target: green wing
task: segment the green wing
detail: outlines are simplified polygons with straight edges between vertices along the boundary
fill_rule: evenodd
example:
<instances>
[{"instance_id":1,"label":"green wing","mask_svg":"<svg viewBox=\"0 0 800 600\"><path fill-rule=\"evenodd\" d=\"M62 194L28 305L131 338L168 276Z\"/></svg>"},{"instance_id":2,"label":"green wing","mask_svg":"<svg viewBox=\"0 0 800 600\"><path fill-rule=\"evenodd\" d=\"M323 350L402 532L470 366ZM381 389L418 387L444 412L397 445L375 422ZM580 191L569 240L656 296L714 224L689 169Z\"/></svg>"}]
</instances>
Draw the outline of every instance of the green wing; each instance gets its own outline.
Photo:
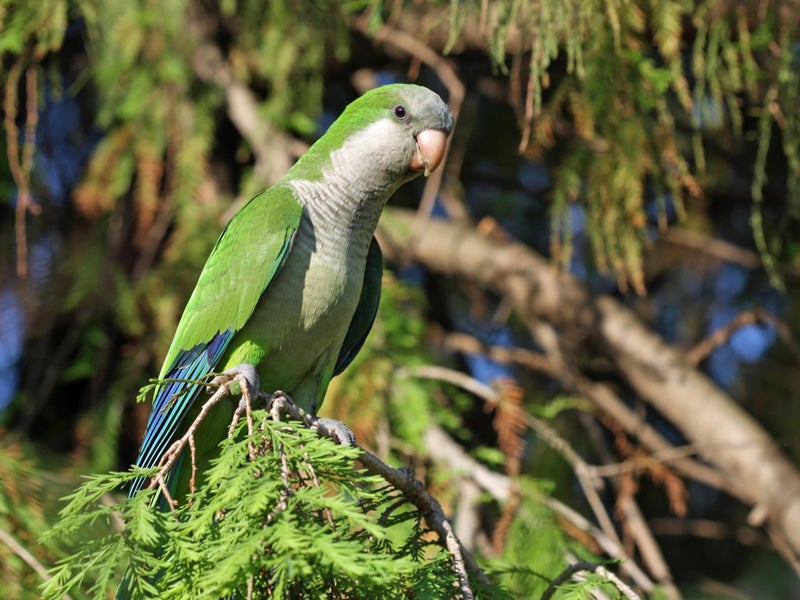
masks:
<instances>
[{"instance_id":1,"label":"green wing","mask_svg":"<svg viewBox=\"0 0 800 600\"><path fill-rule=\"evenodd\" d=\"M233 336L244 326L270 282L284 263L302 215L302 207L289 186L276 186L252 198L231 220L219 238L207 261L181 318L160 374L159 379L200 380L213 371ZM145 468L155 466L165 451L203 386L182 381L163 384L157 392L146 428L144 439L136 465ZM129 494L133 495L142 487L143 479L133 481Z\"/></svg>"},{"instance_id":2,"label":"green wing","mask_svg":"<svg viewBox=\"0 0 800 600\"><path fill-rule=\"evenodd\" d=\"M267 286L284 262L302 214L302 207L289 186L275 186L253 197L231 220L219 238L208 259L185 309L162 367L161 378L173 368L176 357L181 353L211 340L220 332L237 331L246 323Z\"/></svg>"},{"instance_id":3,"label":"green wing","mask_svg":"<svg viewBox=\"0 0 800 600\"><path fill-rule=\"evenodd\" d=\"M383 262L382 253L377 241L373 236L367 257L364 280L361 293L357 307L347 332L334 369L334 376L342 372L352 361L360 350L374 322L378 309L381 292L381 284L383 269Z\"/></svg>"}]
</instances>

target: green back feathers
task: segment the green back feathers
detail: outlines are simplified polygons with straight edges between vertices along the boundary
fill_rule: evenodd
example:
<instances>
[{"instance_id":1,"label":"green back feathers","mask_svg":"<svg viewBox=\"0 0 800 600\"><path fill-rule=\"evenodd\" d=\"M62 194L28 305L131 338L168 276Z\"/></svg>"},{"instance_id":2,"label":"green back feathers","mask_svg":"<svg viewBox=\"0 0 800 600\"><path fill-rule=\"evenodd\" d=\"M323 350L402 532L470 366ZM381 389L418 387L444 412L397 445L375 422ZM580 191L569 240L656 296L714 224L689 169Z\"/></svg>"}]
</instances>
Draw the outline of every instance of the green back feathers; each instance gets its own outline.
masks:
<instances>
[{"instance_id":1,"label":"green back feathers","mask_svg":"<svg viewBox=\"0 0 800 600\"><path fill-rule=\"evenodd\" d=\"M300 223L302 208L290 187L277 185L252 198L231 220L219 238L209 257L189 300L162 368L161 378L169 371L180 352L208 342L218 333L228 331L237 332L248 320L265 289L287 256L292 238Z\"/></svg>"}]
</instances>

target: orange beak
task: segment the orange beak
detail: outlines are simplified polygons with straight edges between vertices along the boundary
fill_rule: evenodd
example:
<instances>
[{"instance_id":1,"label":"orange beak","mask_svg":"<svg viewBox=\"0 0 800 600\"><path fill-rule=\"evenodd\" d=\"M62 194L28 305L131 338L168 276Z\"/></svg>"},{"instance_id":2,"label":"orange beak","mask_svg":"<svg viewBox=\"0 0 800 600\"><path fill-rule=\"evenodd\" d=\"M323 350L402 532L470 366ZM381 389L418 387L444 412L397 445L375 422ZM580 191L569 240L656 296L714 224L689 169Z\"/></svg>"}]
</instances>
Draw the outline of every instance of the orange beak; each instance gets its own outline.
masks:
<instances>
[{"instance_id":1,"label":"orange beak","mask_svg":"<svg viewBox=\"0 0 800 600\"><path fill-rule=\"evenodd\" d=\"M416 151L409 165L412 170L419 171L423 171L426 177L438 167L442 161L445 153L446 145L447 133L441 130L435 129L428 129L419 133L415 138L416 146Z\"/></svg>"}]
</instances>

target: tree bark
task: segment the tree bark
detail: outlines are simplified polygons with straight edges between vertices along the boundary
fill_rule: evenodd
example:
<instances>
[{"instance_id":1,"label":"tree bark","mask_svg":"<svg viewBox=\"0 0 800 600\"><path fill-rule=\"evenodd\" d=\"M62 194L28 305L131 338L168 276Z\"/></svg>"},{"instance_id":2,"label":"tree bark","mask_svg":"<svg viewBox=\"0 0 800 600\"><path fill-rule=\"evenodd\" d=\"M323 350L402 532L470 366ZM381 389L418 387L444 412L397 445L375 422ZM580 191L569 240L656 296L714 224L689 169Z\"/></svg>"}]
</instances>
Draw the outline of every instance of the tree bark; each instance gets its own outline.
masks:
<instances>
[{"instance_id":1,"label":"tree bark","mask_svg":"<svg viewBox=\"0 0 800 600\"><path fill-rule=\"evenodd\" d=\"M569 275L559 272L544 258L520 243L501 243L483 236L470 227L435 219L423 223L412 231L416 213L398 209L387 209L378 231L387 259L414 259L443 274L468 279L502 294L512 301L519 315L530 324L543 319L563 334L576 335L594 350L603 352L634 391L671 421L696 448L700 456L718 468L733 484L740 499L754 506L750 523L757 525L768 521L787 541L796 557L800 552L800 473L761 425L703 373L686 362L681 351L670 346L638 319L632 311L611 297L594 295L588 288Z\"/></svg>"}]
</instances>

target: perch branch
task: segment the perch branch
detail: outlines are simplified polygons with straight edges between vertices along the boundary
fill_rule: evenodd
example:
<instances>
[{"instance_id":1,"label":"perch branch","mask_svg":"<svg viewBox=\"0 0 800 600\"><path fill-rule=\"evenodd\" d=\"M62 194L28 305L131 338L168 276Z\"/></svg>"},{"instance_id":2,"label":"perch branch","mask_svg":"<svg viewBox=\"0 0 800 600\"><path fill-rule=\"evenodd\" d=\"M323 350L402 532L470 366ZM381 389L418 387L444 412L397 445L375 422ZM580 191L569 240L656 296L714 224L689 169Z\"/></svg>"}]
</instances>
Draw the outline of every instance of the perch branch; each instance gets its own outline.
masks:
<instances>
[{"instance_id":1,"label":"perch branch","mask_svg":"<svg viewBox=\"0 0 800 600\"><path fill-rule=\"evenodd\" d=\"M461 597L465 600L472 600L475 596L469 584L468 571L472 572L484 583L488 585L489 581L470 553L465 550L450 525L439 502L424 489L423 485L404 470L391 467L367 450L362 449L358 460L371 472L378 475L404 494L408 501L415 505L450 553L453 561L453 568L458 578ZM274 419L279 414L284 414L325 436L333 438L325 429L317 427L316 418L302 410L285 394L275 394L271 410Z\"/></svg>"},{"instance_id":2,"label":"perch branch","mask_svg":"<svg viewBox=\"0 0 800 600\"><path fill-rule=\"evenodd\" d=\"M166 476L187 445L191 449L194 444L194 436L199 426L213 407L221 401L230 391L230 386L234 381L239 383L243 391L247 389L247 383L243 376L236 375L218 387L208 400L202 406L199 413L183 435L172 443L162 456L158 464L159 469L154 476L150 478L150 482L147 487L150 488L158 486L172 510L178 503L171 497L166 484ZM192 470L192 480L194 480L195 470L194 460L193 459ZM194 453L191 454L194 459Z\"/></svg>"}]
</instances>

